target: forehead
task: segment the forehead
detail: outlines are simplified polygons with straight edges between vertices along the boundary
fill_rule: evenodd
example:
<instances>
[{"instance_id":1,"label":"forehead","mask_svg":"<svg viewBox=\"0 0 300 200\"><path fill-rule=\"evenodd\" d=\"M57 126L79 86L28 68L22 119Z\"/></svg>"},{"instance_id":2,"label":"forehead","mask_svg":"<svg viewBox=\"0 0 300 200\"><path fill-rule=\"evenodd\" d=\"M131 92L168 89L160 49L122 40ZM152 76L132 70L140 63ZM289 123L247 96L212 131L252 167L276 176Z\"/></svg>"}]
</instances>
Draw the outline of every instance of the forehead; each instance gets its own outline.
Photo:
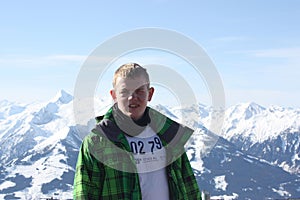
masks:
<instances>
[{"instance_id":1,"label":"forehead","mask_svg":"<svg viewBox=\"0 0 300 200\"><path fill-rule=\"evenodd\" d=\"M121 89L136 90L138 88L146 86L149 83L144 76L139 76L132 78L128 78L118 77L116 80L116 88Z\"/></svg>"}]
</instances>

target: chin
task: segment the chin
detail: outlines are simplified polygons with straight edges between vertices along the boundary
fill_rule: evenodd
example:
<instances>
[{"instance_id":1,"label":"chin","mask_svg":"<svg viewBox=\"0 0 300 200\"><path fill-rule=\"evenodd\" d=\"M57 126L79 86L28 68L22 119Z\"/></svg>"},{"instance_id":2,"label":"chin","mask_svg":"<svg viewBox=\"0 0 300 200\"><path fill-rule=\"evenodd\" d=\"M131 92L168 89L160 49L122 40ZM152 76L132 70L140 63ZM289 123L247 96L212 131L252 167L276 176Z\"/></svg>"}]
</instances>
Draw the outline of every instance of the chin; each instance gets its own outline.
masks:
<instances>
[{"instance_id":1,"label":"chin","mask_svg":"<svg viewBox=\"0 0 300 200\"><path fill-rule=\"evenodd\" d=\"M130 119L131 117L134 121L135 120L139 118L135 115L130 115Z\"/></svg>"},{"instance_id":2,"label":"chin","mask_svg":"<svg viewBox=\"0 0 300 200\"><path fill-rule=\"evenodd\" d=\"M142 116L134 114L130 114L130 118L132 118L133 120L137 120Z\"/></svg>"}]
</instances>

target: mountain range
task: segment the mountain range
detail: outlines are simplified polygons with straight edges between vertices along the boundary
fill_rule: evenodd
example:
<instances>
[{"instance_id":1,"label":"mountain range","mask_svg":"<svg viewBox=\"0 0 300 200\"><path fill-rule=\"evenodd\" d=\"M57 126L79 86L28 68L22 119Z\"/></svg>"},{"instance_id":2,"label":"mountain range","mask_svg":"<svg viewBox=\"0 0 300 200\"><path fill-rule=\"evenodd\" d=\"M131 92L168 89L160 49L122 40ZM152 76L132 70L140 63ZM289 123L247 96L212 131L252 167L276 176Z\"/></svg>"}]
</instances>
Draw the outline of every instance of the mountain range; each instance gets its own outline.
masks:
<instances>
[{"instance_id":1,"label":"mountain range","mask_svg":"<svg viewBox=\"0 0 300 200\"><path fill-rule=\"evenodd\" d=\"M252 102L236 104L226 109L215 110L211 107L201 104L185 106L169 107L165 105L155 105L151 106L169 117L194 129L194 133L186 145L186 150L195 173L200 189L210 194L212 199L277 199L300 198L300 109L276 106L264 107ZM25 104L12 102L5 100L0 101L0 199L44 199L48 198L61 199L72 199L72 186L78 152L82 139L95 125L94 116L90 117L86 124L77 124L74 115L73 96L61 89L54 98L46 102ZM112 105L111 101L95 99L95 115L102 114ZM219 129L215 129L214 119L218 117L217 122L222 125Z\"/></svg>"}]
</instances>

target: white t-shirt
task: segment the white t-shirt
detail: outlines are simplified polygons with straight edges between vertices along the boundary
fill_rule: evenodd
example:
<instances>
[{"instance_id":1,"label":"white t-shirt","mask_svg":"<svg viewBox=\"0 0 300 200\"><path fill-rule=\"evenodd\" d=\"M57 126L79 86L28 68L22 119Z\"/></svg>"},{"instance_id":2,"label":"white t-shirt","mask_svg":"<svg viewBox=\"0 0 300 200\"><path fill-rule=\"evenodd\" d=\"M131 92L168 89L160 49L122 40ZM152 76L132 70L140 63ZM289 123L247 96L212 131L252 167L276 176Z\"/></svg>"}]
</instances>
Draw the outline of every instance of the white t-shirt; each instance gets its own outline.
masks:
<instances>
[{"instance_id":1,"label":"white t-shirt","mask_svg":"<svg viewBox=\"0 0 300 200\"><path fill-rule=\"evenodd\" d=\"M140 185L142 194L142 200L156 200L161 199L165 200L169 199L169 191L166 170L166 152L164 148L160 139L152 129L151 127L147 126L142 133L134 137L126 136L128 142L130 146L134 156L136 163L137 170L139 174Z\"/></svg>"}]
</instances>

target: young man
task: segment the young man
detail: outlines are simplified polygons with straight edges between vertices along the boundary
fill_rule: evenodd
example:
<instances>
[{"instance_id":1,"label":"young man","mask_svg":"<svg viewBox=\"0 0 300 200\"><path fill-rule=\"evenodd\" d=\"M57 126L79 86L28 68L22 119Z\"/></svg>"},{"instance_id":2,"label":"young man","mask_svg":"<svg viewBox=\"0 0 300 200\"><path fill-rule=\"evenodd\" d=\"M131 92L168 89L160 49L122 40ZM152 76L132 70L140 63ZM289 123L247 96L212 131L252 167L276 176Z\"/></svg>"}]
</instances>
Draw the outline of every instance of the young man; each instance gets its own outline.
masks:
<instances>
[{"instance_id":1,"label":"young man","mask_svg":"<svg viewBox=\"0 0 300 200\"><path fill-rule=\"evenodd\" d=\"M177 123L151 108L146 105L152 98L154 92L154 88L150 87L149 76L146 69L135 63L130 63L121 66L114 74L113 83L113 88L110 93L115 103L104 116L96 118L98 122L96 126L89 135L84 138L79 152L74 183L74 199L107 199L112 200L116 199L137 200L141 199L146 200L165 200L170 199L181 200L192 200L201 199L200 192L190 164L184 149L184 145L194 131Z\"/></svg>"}]
</instances>

